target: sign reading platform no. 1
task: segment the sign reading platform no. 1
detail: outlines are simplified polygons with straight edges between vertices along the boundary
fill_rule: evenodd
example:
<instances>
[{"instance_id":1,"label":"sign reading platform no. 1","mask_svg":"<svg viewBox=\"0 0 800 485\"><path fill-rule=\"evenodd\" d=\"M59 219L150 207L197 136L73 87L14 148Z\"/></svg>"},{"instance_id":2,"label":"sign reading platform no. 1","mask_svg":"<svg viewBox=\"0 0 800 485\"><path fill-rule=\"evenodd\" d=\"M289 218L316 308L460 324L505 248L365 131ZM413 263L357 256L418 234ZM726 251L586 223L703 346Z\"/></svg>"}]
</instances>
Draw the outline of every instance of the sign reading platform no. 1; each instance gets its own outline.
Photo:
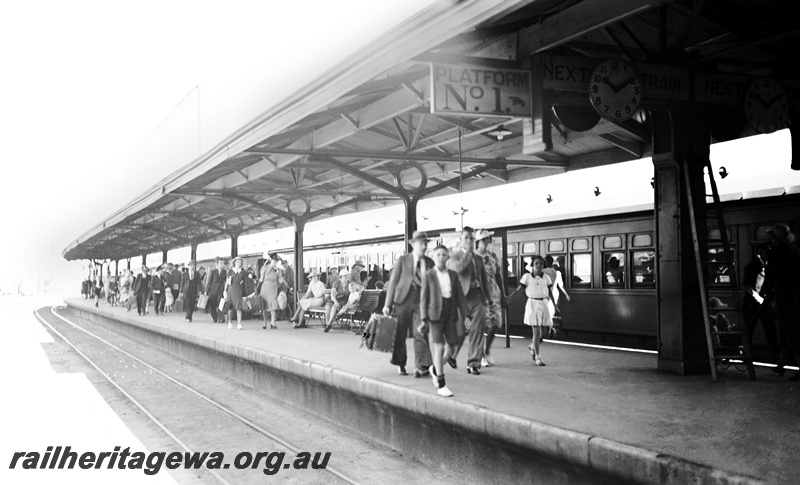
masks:
<instances>
[{"instance_id":1,"label":"sign reading platform no. 1","mask_svg":"<svg viewBox=\"0 0 800 485\"><path fill-rule=\"evenodd\" d=\"M488 67L431 64L432 95L431 110L432 114L454 114L470 116L509 116L530 117L532 100L530 70L501 69Z\"/></svg>"}]
</instances>

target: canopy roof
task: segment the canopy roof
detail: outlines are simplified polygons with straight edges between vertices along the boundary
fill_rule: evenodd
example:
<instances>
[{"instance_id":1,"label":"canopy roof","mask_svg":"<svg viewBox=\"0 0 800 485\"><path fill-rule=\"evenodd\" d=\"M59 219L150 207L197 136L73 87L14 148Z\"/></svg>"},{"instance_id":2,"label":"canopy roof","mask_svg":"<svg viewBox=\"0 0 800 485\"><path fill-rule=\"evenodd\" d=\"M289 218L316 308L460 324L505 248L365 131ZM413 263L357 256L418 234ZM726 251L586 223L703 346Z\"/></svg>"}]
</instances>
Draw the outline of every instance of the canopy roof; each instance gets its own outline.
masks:
<instances>
[{"instance_id":1,"label":"canopy roof","mask_svg":"<svg viewBox=\"0 0 800 485\"><path fill-rule=\"evenodd\" d=\"M532 69L535 89L542 53L585 60L622 59L633 63L725 75L768 76L779 79L796 79L800 4L792 0L564 0L482 0L438 3L417 14L258 117L199 158L169 176L70 244L63 252L66 259L121 259L293 225L296 216L306 221L401 203L408 196L430 196L441 190L473 190L578 169L646 157L651 152L651 136L646 114L618 124L602 119L587 130L577 131L572 120L586 119L587 95L553 91L545 95L557 108L544 110L545 129L552 131L552 146L527 146L538 121L515 116L464 117L431 113L431 62L508 69ZM740 107L717 107L719 124L712 132L721 140L754 134L753 130L730 121L742 116ZM501 126L511 132L500 141L488 134ZM664 102L655 102L644 109L663 109Z\"/></svg>"}]
</instances>

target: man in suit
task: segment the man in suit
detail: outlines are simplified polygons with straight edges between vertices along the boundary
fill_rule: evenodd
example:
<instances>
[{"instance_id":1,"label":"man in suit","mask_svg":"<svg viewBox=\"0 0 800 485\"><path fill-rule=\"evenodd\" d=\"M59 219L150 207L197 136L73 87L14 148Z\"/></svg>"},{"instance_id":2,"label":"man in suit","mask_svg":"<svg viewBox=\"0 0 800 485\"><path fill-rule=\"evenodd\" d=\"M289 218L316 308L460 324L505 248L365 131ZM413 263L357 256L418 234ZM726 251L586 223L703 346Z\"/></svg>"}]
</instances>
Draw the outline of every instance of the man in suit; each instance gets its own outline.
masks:
<instances>
[{"instance_id":1,"label":"man in suit","mask_svg":"<svg viewBox=\"0 0 800 485\"><path fill-rule=\"evenodd\" d=\"M218 311L218 307L224 291L226 276L225 262L218 257L215 257L215 269L212 270L209 276L208 288L207 292L212 319L215 322L224 323L224 313Z\"/></svg>"},{"instance_id":2,"label":"man in suit","mask_svg":"<svg viewBox=\"0 0 800 485\"><path fill-rule=\"evenodd\" d=\"M488 302L486 291L488 291L488 282L487 277L482 259L474 254L475 242L474 229L466 225L461 232L461 241L462 249L454 251L448 262L448 268L458 273L462 289L466 297L468 313L464 323L468 326L468 374L479 375L484 348L484 309ZM456 357L464 342L463 337L456 350L456 354L447 361L453 368L457 368Z\"/></svg>"},{"instance_id":3,"label":"man in suit","mask_svg":"<svg viewBox=\"0 0 800 485\"><path fill-rule=\"evenodd\" d=\"M202 281L199 274L195 270L195 262L191 261L188 265L188 272L184 274L180 285L179 298L183 298L184 302L185 318L186 322L192 322L192 315L196 307L197 299L202 289Z\"/></svg>"},{"instance_id":4,"label":"man in suit","mask_svg":"<svg viewBox=\"0 0 800 485\"><path fill-rule=\"evenodd\" d=\"M422 280L420 310L421 323L420 333L428 333L433 363L430 369L434 385L439 395L445 397L452 397L453 393L446 387L443 364L455 353L459 338L464 333L463 326L459 326L459 311L462 317L468 313L465 297L457 273L446 268L446 263L449 258L449 250L443 246L438 246L433 252L435 267L425 273Z\"/></svg>"},{"instance_id":5,"label":"man in suit","mask_svg":"<svg viewBox=\"0 0 800 485\"><path fill-rule=\"evenodd\" d=\"M415 231L410 241L413 249L412 253L400 257L396 262L392 270L388 287L383 314L387 316L394 314L398 321L397 330L391 361L392 364L398 366L399 375L407 375L405 367L407 362L406 337L413 333L415 361L416 368L415 377L429 376L429 368L432 364L429 346L426 336L419 332L420 316L420 293L422 282L422 275L429 269L433 267L433 261L424 256L428 241L427 235L421 231Z\"/></svg>"},{"instance_id":6,"label":"man in suit","mask_svg":"<svg viewBox=\"0 0 800 485\"><path fill-rule=\"evenodd\" d=\"M147 310L147 302L150 290L150 280L149 271L147 267L143 265L133 284L133 290L136 298L138 315L142 315L145 314Z\"/></svg>"},{"instance_id":7,"label":"man in suit","mask_svg":"<svg viewBox=\"0 0 800 485\"><path fill-rule=\"evenodd\" d=\"M155 273L151 276L150 287L154 304L155 313L156 315L163 314L165 295L165 288L163 278L163 267L158 267Z\"/></svg>"}]
</instances>

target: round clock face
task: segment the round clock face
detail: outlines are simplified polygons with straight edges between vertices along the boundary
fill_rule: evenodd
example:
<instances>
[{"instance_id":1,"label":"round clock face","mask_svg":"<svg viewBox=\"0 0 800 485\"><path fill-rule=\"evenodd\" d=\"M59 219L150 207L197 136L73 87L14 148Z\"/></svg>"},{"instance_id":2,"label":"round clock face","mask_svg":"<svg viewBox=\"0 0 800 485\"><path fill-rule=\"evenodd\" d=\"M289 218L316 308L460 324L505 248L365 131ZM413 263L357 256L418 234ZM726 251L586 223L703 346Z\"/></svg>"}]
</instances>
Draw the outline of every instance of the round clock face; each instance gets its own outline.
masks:
<instances>
[{"instance_id":1,"label":"round clock face","mask_svg":"<svg viewBox=\"0 0 800 485\"><path fill-rule=\"evenodd\" d=\"M767 78L762 78L755 81L749 85L744 95L744 111L748 122L753 129L760 133L769 133L786 127L789 116L789 102L787 92L776 82Z\"/></svg>"},{"instance_id":2,"label":"round clock face","mask_svg":"<svg viewBox=\"0 0 800 485\"><path fill-rule=\"evenodd\" d=\"M640 104L642 91L641 83L635 70L626 62L613 60L608 60L601 63L594 69L590 77L589 90L590 100L593 107L602 117L614 121L624 121L630 118L637 110Z\"/></svg>"}]
</instances>

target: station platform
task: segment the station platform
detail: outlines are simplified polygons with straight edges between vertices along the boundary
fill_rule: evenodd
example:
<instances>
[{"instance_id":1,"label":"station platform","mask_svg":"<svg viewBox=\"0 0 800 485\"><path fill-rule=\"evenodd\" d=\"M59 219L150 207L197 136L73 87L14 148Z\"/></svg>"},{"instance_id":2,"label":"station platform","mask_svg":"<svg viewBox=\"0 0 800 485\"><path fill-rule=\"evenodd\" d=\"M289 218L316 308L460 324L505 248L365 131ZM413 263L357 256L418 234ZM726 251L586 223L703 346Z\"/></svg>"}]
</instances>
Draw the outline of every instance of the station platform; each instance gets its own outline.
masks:
<instances>
[{"instance_id":1,"label":"station platform","mask_svg":"<svg viewBox=\"0 0 800 485\"><path fill-rule=\"evenodd\" d=\"M720 381L714 384L708 376L674 376L657 371L655 354L570 346L546 341L541 345L545 367L534 366L527 349L530 339L512 339L510 348L505 348L505 338L496 338L492 354L499 363L476 376L466 374L466 355L459 355L459 370L446 369L447 385L456 395L452 398L438 397L430 379L401 376L389 362L389 354L359 349L360 337L349 331L335 329L325 334L319 326L294 330L288 322L280 321L277 330L263 330L261 320L245 320L241 332L211 321L210 315L196 311L192 324L184 321L183 314L139 316L120 307L94 306L93 300L67 299L64 316L81 316L137 336L200 365L214 368L250 386L273 386L279 398L367 434L372 433L375 440L423 461L447 468L448 463L476 464L490 476L499 474L515 481L535 479L566 483L797 483L800 472L796 443L800 429L797 411L800 400L800 384L776 376L768 369L758 369L755 383L733 369L720 373ZM408 339L409 371L413 372L413 342ZM497 450L496 456L486 457L486 450Z\"/></svg>"}]
</instances>

